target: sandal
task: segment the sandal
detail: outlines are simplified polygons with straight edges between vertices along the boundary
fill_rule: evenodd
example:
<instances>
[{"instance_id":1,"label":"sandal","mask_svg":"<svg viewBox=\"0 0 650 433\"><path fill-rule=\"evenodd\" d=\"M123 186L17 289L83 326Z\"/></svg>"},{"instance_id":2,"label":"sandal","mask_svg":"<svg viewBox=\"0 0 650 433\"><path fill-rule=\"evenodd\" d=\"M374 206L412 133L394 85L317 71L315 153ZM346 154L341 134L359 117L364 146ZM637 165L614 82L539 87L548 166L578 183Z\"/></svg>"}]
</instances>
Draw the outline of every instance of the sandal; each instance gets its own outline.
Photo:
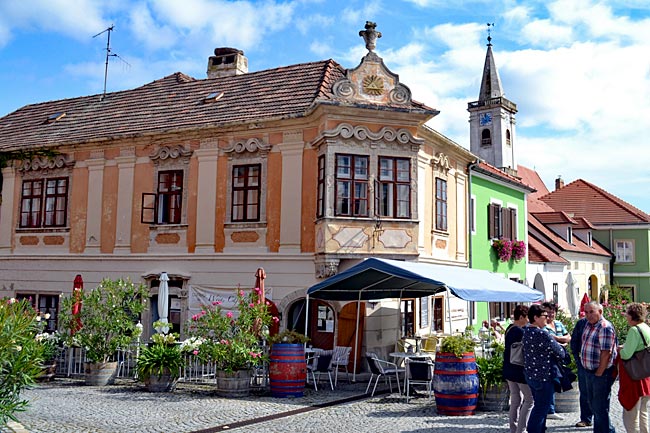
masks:
<instances>
[{"instance_id":1,"label":"sandal","mask_svg":"<svg viewBox=\"0 0 650 433\"><path fill-rule=\"evenodd\" d=\"M575 427L590 427L592 424L588 422L584 421L578 421L580 422L576 423Z\"/></svg>"}]
</instances>

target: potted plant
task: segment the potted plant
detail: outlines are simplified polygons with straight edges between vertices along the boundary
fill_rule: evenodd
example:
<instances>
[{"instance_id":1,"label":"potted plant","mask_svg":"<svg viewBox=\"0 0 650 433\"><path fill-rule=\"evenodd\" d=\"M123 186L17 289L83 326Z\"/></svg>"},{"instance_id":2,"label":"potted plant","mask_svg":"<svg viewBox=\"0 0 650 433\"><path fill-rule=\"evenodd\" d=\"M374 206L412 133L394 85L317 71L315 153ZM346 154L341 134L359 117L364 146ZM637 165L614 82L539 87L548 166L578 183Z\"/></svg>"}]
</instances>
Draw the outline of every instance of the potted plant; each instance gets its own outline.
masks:
<instances>
[{"instance_id":1,"label":"potted plant","mask_svg":"<svg viewBox=\"0 0 650 433\"><path fill-rule=\"evenodd\" d=\"M177 380L184 365L184 357L180 347L177 343L177 334L171 334L156 334L151 337L151 343L140 351L137 361L136 370L138 379L144 382L150 392L163 392L174 391Z\"/></svg>"},{"instance_id":2,"label":"potted plant","mask_svg":"<svg viewBox=\"0 0 650 433\"><path fill-rule=\"evenodd\" d=\"M307 374L307 367L304 347L310 339L305 335L290 329L286 329L274 336L270 337L271 349L269 367L269 375L271 395L275 397L303 397Z\"/></svg>"},{"instance_id":3,"label":"potted plant","mask_svg":"<svg viewBox=\"0 0 650 433\"><path fill-rule=\"evenodd\" d=\"M491 356L483 357L479 357L477 361L479 384L479 408L488 411L502 411L506 409L508 405L509 391L507 384L502 374L503 364L504 344L497 342L493 342L491 346L492 350Z\"/></svg>"},{"instance_id":4,"label":"potted plant","mask_svg":"<svg viewBox=\"0 0 650 433\"><path fill-rule=\"evenodd\" d=\"M196 343L200 338L201 343L192 348L192 352L204 362L212 362L216 366L217 386L217 393L222 396L235 397L247 396L250 391L250 380L252 368L264 362L266 355L262 349L260 342L265 337L263 332L273 320L269 312L267 302L261 300L260 288L257 288L247 294L242 290L237 291L237 311L227 311L222 308L220 302L216 301L209 305L203 306L203 310L191 318L188 328L188 334Z\"/></svg>"},{"instance_id":5,"label":"potted plant","mask_svg":"<svg viewBox=\"0 0 650 433\"><path fill-rule=\"evenodd\" d=\"M80 292L63 300L61 309L60 320L61 328L69 332L71 343L84 348L87 360L86 369L86 385L104 385L113 383L116 374L117 364L114 360L114 356L119 348L126 348L139 337L139 332L136 326L139 316L144 309L147 297L147 288L141 284L137 285L129 280L120 279L116 280L104 279L97 288L89 291ZM79 302L83 305L77 315L72 313L74 304Z\"/></svg>"},{"instance_id":6,"label":"potted plant","mask_svg":"<svg viewBox=\"0 0 650 433\"><path fill-rule=\"evenodd\" d=\"M435 363L435 370L433 384L437 410L439 414L456 416L473 415L477 406L478 384L477 367L474 352L475 343L468 331L467 333L446 337L442 341L440 351L436 352Z\"/></svg>"},{"instance_id":7,"label":"potted plant","mask_svg":"<svg viewBox=\"0 0 650 433\"><path fill-rule=\"evenodd\" d=\"M56 372L56 361L60 339L58 333L54 332L55 333L40 332L35 337L41 348L42 356L42 364L41 362L42 373L38 378L39 381L48 381L53 380ZM49 318L49 314L46 314L46 319ZM41 316L37 316L38 319Z\"/></svg>"}]
</instances>

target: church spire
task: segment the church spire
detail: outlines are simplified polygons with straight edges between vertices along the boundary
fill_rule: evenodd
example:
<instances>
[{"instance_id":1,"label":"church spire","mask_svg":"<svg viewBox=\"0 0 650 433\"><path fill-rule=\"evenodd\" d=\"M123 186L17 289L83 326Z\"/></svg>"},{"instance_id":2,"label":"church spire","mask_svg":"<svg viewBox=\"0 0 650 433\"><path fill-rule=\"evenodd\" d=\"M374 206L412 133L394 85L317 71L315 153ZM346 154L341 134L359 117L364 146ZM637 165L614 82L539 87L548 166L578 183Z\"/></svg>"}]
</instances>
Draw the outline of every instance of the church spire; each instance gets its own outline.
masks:
<instances>
[{"instance_id":1,"label":"church spire","mask_svg":"<svg viewBox=\"0 0 650 433\"><path fill-rule=\"evenodd\" d=\"M482 102L489 100L493 98L498 98L503 96L501 81L496 66L492 50L491 37L490 32L494 24L488 23L487 52L486 54L480 91L478 100Z\"/></svg>"}]
</instances>

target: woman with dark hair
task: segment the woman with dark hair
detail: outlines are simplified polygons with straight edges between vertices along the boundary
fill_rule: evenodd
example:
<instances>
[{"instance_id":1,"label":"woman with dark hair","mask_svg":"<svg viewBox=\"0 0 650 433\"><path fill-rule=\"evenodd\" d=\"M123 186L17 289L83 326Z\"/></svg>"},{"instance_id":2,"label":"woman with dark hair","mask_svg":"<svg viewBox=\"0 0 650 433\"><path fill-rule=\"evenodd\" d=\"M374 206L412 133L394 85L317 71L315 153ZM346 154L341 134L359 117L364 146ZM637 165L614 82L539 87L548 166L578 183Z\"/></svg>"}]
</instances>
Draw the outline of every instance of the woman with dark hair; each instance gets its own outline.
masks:
<instances>
[{"instance_id":1,"label":"woman with dark hair","mask_svg":"<svg viewBox=\"0 0 650 433\"><path fill-rule=\"evenodd\" d=\"M533 397L530 389L526 382L524 374L524 366L513 364L510 361L511 352L513 343L521 342L524 333L523 328L528 324L528 307L523 305L517 305L514 310L514 322L505 330L505 347L503 367L503 376L506 380L508 384L510 392L510 402L509 417L510 433L524 433L528 419L533 406Z\"/></svg>"},{"instance_id":2,"label":"woman with dark hair","mask_svg":"<svg viewBox=\"0 0 650 433\"><path fill-rule=\"evenodd\" d=\"M633 303L627 307L626 314L627 320L630 327L625 344L619 347L618 367L620 380L618 398L623 408L623 422L627 433L649 433L648 403L650 402L650 377L639 380L631 380L622 362L631 358L635 352L641 350L645 347L643 339L645 339L646 344L650 344L650 328L645 322L647 313L645 305Z\"/></svg>"},{"instance_id":3,"label":"woman with dark hair","mask_svg":"<svg viewBox=\"0 0 650 433\"><path fill-rule=\"evenodd\" d=\"M522 340L524 357L524 375L533 395L534 405L527 423L527 433L544 433L546 429L546 419L554 392L554 366L566 357L566 351L545 329L548 314L547 310L541 306L535 304L530 307L528 313L529 326L525 327Z\"/></svg>"}]
</instances>

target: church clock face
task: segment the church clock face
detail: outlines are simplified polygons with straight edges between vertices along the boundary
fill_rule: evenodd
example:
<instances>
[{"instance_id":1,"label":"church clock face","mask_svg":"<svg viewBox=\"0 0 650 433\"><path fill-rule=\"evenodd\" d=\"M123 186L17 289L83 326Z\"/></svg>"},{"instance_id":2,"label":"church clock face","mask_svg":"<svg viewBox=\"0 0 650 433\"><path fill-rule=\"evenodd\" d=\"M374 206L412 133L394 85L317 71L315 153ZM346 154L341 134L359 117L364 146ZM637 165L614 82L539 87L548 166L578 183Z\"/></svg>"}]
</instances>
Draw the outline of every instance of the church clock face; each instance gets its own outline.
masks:
<instances>
[{"instance_id":1,"label":"church clock face","mask_svg":"<svg viewBox=\"0 0 650 433\"><path fill-rule=\"evenodd\" d=\"M492 123L492 114L490 113L483 113L479 115L479 122L481 126L491 125Z\"/></svg>"}]
</instances>

